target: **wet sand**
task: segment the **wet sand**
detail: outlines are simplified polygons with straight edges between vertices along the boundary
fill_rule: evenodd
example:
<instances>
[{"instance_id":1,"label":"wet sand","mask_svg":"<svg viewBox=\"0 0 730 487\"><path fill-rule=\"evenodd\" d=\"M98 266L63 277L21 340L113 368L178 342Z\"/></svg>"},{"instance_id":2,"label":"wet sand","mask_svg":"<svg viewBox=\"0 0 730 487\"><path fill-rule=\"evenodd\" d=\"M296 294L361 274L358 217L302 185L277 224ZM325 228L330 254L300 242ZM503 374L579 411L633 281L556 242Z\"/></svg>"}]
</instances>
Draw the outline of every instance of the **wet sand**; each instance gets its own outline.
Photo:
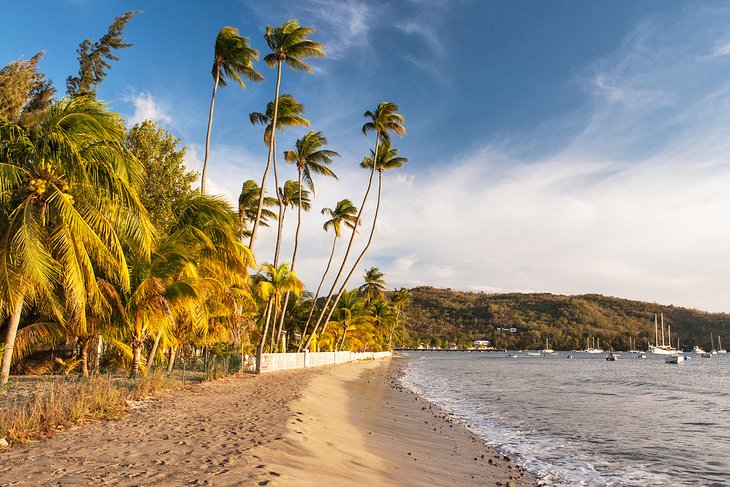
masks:
<instances>
[{"instance_id":1,"label":"wet sand","mask_svg":"<svg viewBox=\"0 0 730 487\"><path fill-rule=\"evenodd\" d=\"M0 454L0 485L113 485L125 486L178 485L411 485L416 486L459 485L536 485L536 481L422 399L401 387L397 381L399 365L399 360L375 361L261 375L230 378L168 393L129 412L122 420L79 426L45 441L16 446Z\"/></svg>"}]
</instances>

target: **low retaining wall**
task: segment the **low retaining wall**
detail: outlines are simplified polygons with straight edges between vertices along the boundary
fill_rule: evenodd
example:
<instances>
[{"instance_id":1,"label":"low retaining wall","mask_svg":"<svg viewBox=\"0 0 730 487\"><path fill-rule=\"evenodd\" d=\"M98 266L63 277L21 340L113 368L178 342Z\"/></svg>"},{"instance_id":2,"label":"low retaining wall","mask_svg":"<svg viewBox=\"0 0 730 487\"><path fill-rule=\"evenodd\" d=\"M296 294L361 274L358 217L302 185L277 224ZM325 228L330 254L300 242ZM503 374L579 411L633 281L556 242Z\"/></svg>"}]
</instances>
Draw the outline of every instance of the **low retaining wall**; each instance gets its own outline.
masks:
<instances>
[{"instance_id":1,"label":"low retaining wall","mask_svg":"<svg viewBox=\"0 0 730 487\"><path fill-rule=\"evenodd\" d=\"M260 372L262 373L288 369L307 368L351 362L362 360L371 360L391 357L391 352L351 352L347 351L339 352L310 352L306 351L302 353L265 353L261 355L261 363Z\"/></svg>"}]
</instances>

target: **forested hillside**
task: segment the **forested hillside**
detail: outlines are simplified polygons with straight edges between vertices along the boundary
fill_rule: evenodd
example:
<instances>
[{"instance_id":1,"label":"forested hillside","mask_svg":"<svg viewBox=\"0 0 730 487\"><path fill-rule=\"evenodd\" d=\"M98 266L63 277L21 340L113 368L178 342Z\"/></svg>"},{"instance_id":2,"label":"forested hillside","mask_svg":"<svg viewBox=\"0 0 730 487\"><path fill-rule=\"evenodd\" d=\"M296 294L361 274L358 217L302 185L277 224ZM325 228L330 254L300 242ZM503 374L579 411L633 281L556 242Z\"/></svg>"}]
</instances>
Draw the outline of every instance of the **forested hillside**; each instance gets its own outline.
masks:
<instances>
[{"instance_id":1,"label":"forested hillside","mask_svg":"<svg viewBox=\"0 0 730 487\"><path fill-rule=\"evenodd\" d=\"M490 294L463 292L427 287L419 287L411 290L413 300L407 311L407 322L410 346L448 346L448 342L455 342L460 347L469 346L473 340L487 339L499 348L539 349L544 347L547 338L552 348L562 350L585 348L587 338L596 338L604 349L628 349L629 337L638 344L638 348L645 349L648 340L654 341L654 314L663 313L665 325L671 326L673 344L679 338L681 347L688 349L697 344L710 348L710 334L720 335L730 343L730 314L705 312L678 307L596 295L569 296L548 294ZM498 328L517 328L515 333L497 331Z\"/></svg>"}]
</instances>

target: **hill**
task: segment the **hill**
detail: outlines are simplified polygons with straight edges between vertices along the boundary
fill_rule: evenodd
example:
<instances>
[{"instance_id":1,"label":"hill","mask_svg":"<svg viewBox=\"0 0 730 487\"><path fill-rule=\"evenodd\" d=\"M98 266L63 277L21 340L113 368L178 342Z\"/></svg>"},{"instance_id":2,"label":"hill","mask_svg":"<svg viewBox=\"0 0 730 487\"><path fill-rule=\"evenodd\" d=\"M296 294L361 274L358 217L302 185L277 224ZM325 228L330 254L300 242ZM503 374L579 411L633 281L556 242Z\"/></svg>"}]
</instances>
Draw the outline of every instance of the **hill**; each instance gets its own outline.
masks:
<instances>
[{"instance_id":1,"label":"hill","mask_svg":"<svg viewBox=\"0 0 730 487\"><path fill-rule=\"evenodd\" d=\"M710 334L726 338L730 347L730 314L706 312L668 305L636 301L593 294L572 296L537 293L490 294L455 291L430 287L419 287L410 290L414 299L407 310L406 326L409 332L409 346L419 345L447 347L450 342L455 342L460 348L468 346L475 340L486 339L498 348L535 349L543 348L547 338L553 349L566 350L586 348L586 339L595 337L604 349L623 350L629 348L629 338L644 350L648 341L654 342L654 315L663 313L665 325L671 326L672 341L674 345L679 337L681 348L690 349L696 344L710 349ZM516 332L499 330L516 328Z\"/></svg>"}]
</instances>

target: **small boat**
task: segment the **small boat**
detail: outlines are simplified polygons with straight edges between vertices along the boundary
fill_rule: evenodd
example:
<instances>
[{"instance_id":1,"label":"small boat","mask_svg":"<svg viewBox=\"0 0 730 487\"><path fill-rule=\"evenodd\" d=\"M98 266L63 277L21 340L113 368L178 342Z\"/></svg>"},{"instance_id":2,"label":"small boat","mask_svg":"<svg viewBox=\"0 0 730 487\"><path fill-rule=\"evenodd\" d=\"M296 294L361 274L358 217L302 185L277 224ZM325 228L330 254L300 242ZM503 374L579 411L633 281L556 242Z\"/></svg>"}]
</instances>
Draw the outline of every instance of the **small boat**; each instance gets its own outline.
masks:
<instances>
[{"instance_id":1,"label":"small boat","mask_svg":"<svg viewBox=\"0 0 730 487\"><path fill-rule=\"evenodd\" d=\"M693 353L701 354L705 354L706 353L704 349L700 346L697 345L693 347Z\"/></svg>"},{"instance_id":2,"label":"small boat","mask_svg":"<svg viewBox=\"0 0 730 487\"><path fill-rule=\"evenodd\" d=\"M619 355L618 353L610 352L609 353L605 358L608 361L617 361L619 357Z\"/></svg>"},{"instance_id":3,"label":"small boat","mask_svg":"<svg viewBox=\"0 0 730 487\"><path fill-rule=\"evenodd\" d=\"M646 353L639 353L637 357L639 359L646 359L647 357Z\"/></svg>"},{"instance_id":4,"label":"small boat","mask_svg":"<svg viewBox=\"0 0 730 487\"><path fill-rule=\"evenodd\" d=\"M718 336L718 346L717 353L722 354L723 354L727 353L727 349L726 351L723 347L722 349L721 338L722 337Z\"/></svg>"},{"instance_id":5,"label":"small boat","mask_svg":"<svg viewBox=\"0 0 730 487\"><path fill-rule=\"evenodd\" d=\"M684 355L678 354L674 355L668 355L665 359L665 363L670 364L680 364L684 363L685 359Z\"/></svg>"},{"instance_id":6,"label":"small boat","mask_svg":"<svg viewBox=\"0 0 730 487\"><path fill-rule=\"evenodd\" d=\"M533 352L529 351L525 353L527 354L525 355L530 356L539 356L542 354L539 352Z\"/></svg>"},{"instance_id":7,"label":"small boat","mask_svg":"<svg viewBox=\"0 0 730 487\"><path fill-rule=\"evenodd\" d=\"M545 350L544 348L541 352L546 355L551 354L549 355L555 354L555 351L549 347L549 342L547 338L546 339L546 343Z\"/></svg>"},{"instance_id":8,"label":"small boat","mask_svg":"<svg viewBox=\"0 0 730 487\"><path fill-rule=\"evenodd\" d=\"M705 352L701 354L701 357L706 358L711 358L713 354L711 353Z\"/></svg>"},{"instance_id":9,"label":"small boat","mask_svg":"<svg viewBox=\"0 0 730 487\"><path fill-rule=\"evenodd\" d=\"M573 356L569 354L569 355L566 356L566 359L572 359L573 357Z\"/></svg>"}]
</instances>

